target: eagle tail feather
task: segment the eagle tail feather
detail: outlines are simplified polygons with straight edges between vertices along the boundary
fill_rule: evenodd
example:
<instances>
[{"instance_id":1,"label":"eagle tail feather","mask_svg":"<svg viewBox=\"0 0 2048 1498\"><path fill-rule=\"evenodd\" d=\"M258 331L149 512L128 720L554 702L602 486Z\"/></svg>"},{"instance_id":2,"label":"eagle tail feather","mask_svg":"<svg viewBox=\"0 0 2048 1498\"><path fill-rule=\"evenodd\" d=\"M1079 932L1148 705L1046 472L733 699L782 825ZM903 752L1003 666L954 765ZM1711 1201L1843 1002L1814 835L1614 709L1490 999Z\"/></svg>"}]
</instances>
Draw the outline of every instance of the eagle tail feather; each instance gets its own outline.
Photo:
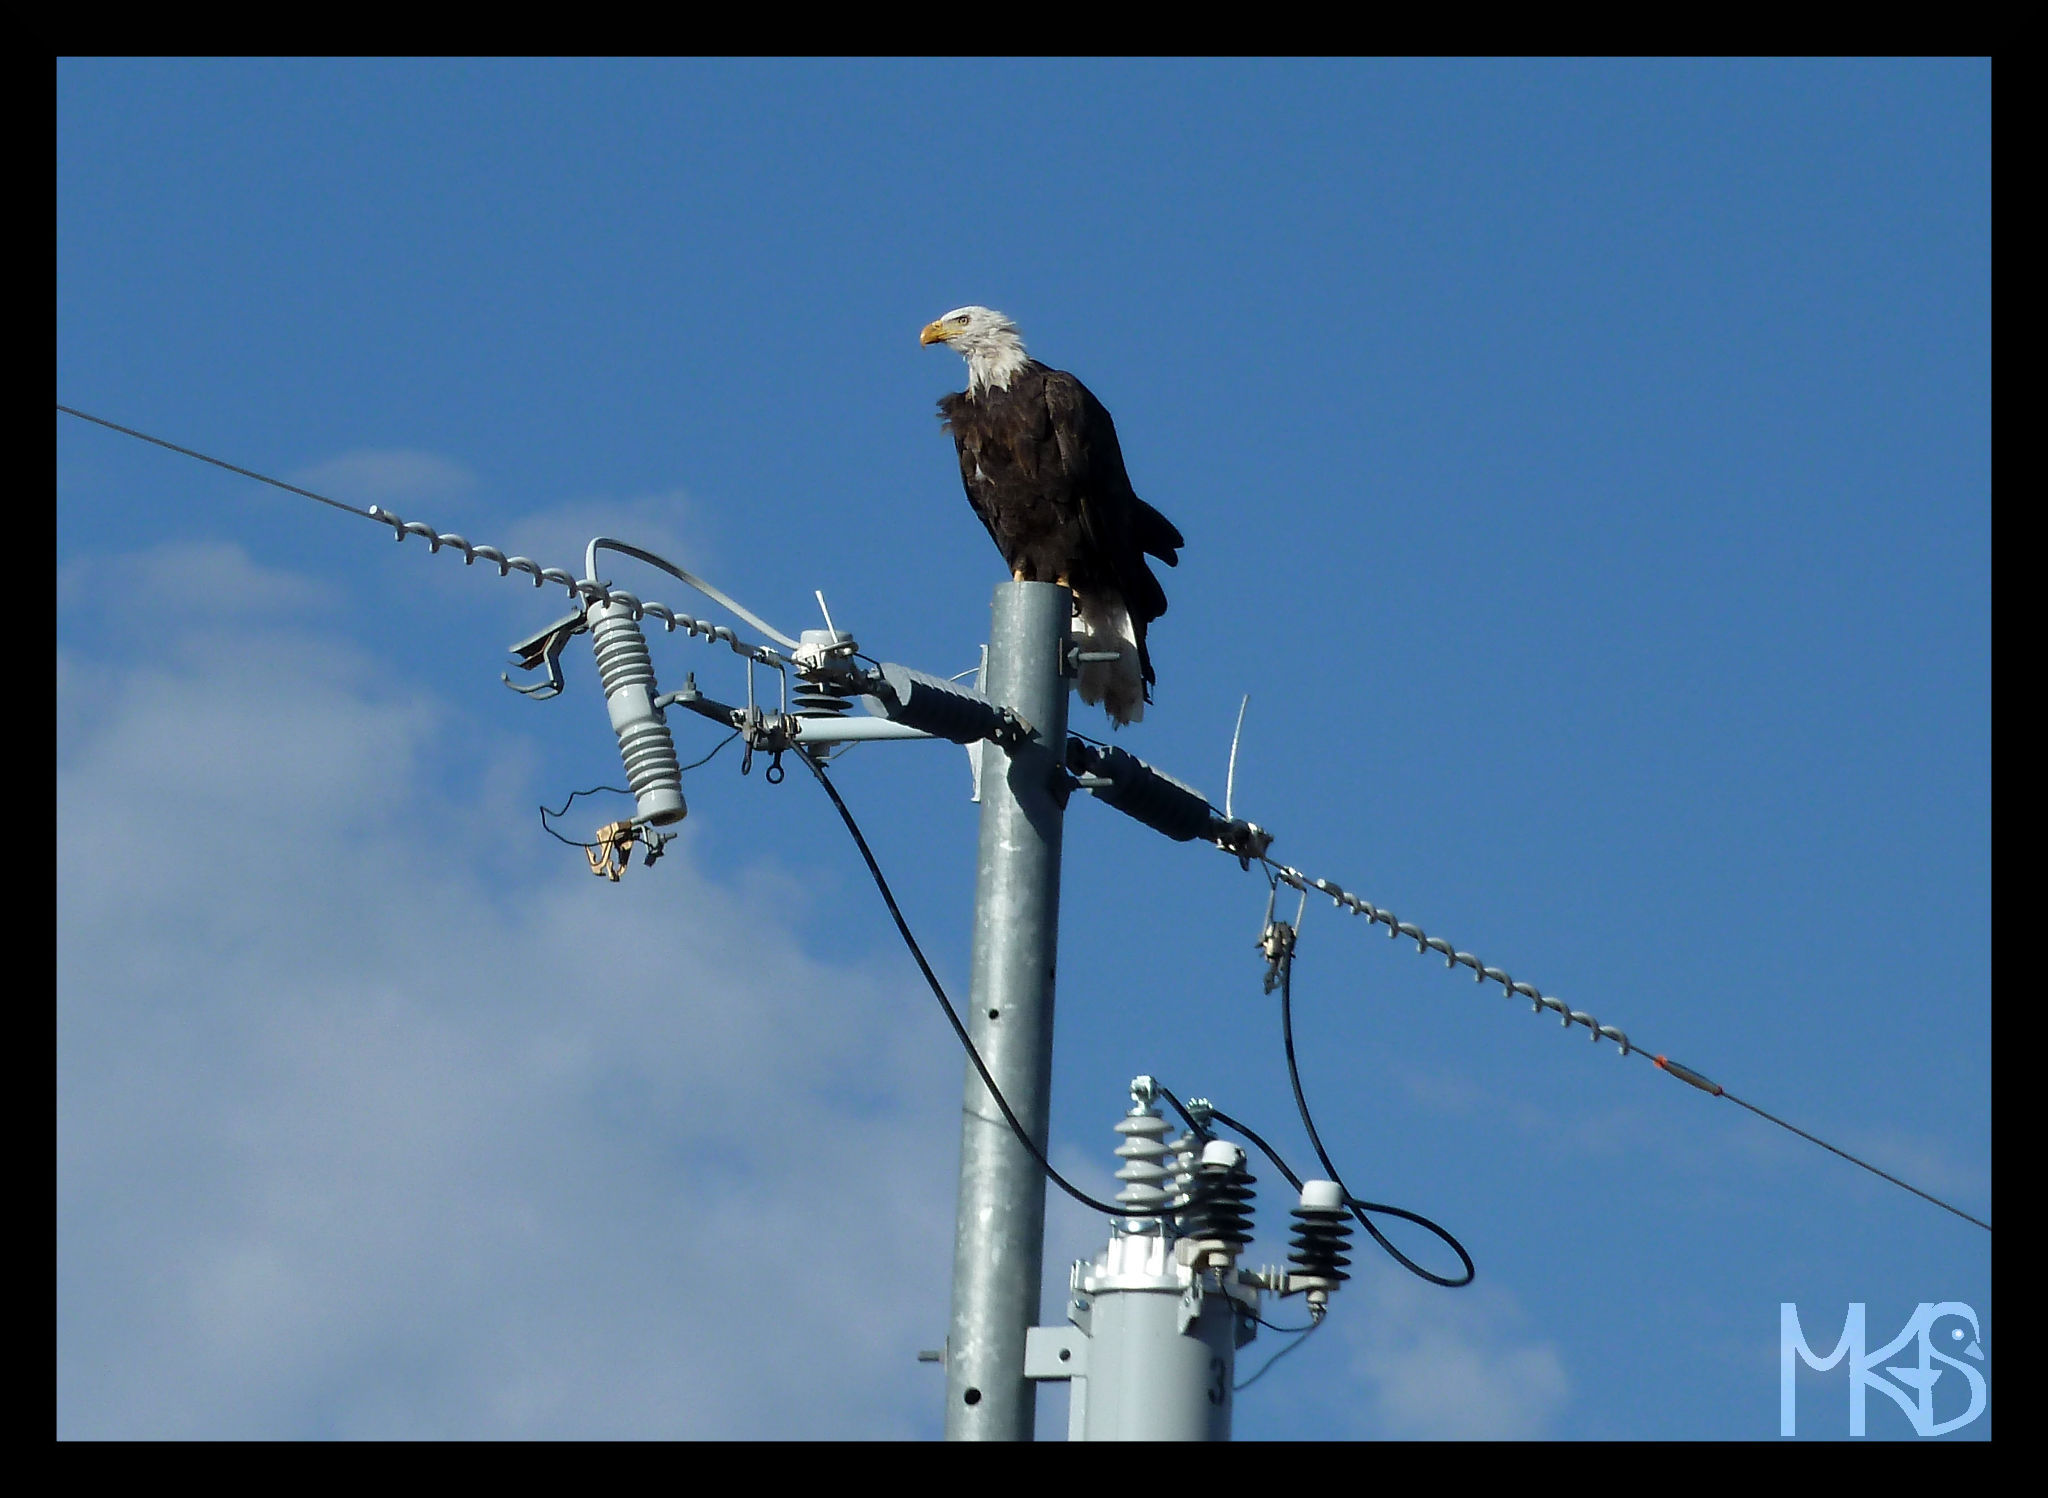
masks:
<instances>
[{"instance_id":1,"label":"eagle tail feather","mask_svg":"<svg viewBox=\"0 0 2048 1498\"><path fill-rule=\"evenodd\" d=\"M1084 653L1119 652L1114 661L1084 661L1079 664L1077 687L1083 703L1102 706L1116 728L1142 721L1147 695L1143 664L1143 646L1125 603L1116 593L1092 591L1079 596L1078 644Z\"/></svg>"},{"instance_id":2,"label":"eagle tail feather","mask_svg":"<svg viewBox=\"0 0 2048 1498\"><path fill-rule=\"evenodd\" d=\"M1160 559L1170 566L1178 566L1178 549L1186 544L1182 535L1171 522L1147 502L1133 495L1134 537L1142 551Z\"/></svg>"}]
</instances>

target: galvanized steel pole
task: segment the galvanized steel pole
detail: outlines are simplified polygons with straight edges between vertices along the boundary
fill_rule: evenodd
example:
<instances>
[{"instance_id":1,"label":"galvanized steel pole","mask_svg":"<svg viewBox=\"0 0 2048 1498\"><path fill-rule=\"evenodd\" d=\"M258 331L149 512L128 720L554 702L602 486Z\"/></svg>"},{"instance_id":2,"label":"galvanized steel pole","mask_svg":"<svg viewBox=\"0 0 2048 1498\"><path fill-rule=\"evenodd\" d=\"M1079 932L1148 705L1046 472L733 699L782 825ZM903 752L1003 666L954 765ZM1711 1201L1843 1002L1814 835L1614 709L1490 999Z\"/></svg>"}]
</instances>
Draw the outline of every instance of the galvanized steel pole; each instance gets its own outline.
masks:
<instances>
[{"instance_id":1,"label":"galvanized steel pole","mask_svg":"<svg viewBox=\"0 0 2048 1498\"><path fill-rule=\"evenodd\" d=\"M982 743L981 814L970 1016L972 1040L1017 1117L1043 1150L1049 1111L1063 806L1055 787L1066 740L1068 682L1062 670L1071 618L1070 590L1050 583L1009 582L994 591L984 694L1027 720L1035 735L1007 751L990 742ZM946 1354L948 1440L1030 1440L1033 1435L1036 1385L1025 1378L1025 1342L1039 1311L1046 1181L969 1065L965 1087L951 1319Z\"/></svg>"}]
</instances>

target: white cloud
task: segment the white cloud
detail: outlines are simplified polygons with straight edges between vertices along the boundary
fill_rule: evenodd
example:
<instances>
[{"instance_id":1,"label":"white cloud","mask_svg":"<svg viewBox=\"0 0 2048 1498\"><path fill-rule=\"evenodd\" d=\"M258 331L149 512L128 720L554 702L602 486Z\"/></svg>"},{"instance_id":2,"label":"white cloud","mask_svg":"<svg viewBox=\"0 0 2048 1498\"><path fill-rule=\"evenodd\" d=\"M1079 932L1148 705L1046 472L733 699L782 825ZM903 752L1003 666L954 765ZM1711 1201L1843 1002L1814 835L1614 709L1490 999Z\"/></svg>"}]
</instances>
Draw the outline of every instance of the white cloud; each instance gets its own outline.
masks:
<instances>
[{"instance_id":1,"label":"white cloud","mask_svg":"<svg viewBox=\"0 0 2048 1498\"><path fill-rule=\"evenodd\" d=\"M297 485L361 507L375 501L396 504L464 494L475 486L475 477L464 465L432 452L403 449L364 449L345 453L301 470L291 478Z\"/></svg>"},{"instance_id":2,"label":"white cloud","mask_svg":"<svg viewBox=\"0 0 2048 1498\"><path fill-rule=\"evenodd\" d=\"M135 659L60 654L58 805L59 1433L66 1436L906 1436L937 1431L940 1385L913 1355L944 1337L959 1072L958 1053L902 979L809 960L775 910L697 873L687 833L660 865L612 886L553 864L518 889L486 882L489 809L440 801L419 786L499 784L522 773L516 744L442 774L490 738L333 641L247 618ZM305 584L220 554L216 570L244 575L246 599ZM121 562L148 586L173 589L186 557Z\"/></svg>"},{"instance_id":3,"label":"white cloud","mask_svg":"<svg viewBox=\"0 0 2048 1498\"><path fill-rule=\"evenodd\" d=\"M455 720L452 709L277 604L308 585L219 546L82 564L73 608L111 579L165 625L132 657L59 650L59 1430L65 1436L908 1436L937 1434L942 1374L913 1357L944 1339L961 1058L910 982L804 956L771 886L700 875L688 830L661 865L611 886L553 864L515 888L486 879L509 835L484 799L532 804L522 745ZM1366 1265L1320 1336L1347 1350L1367 1403L1335 1417L1363 1434L1464 1437L1541 1435L1569 1397L1557 1351L1518 1336L1514 1305L1494 1289L1444 1293ZM1068 1258L1100 1249L1102 1219L1051 1194L1046 1312L1057 1322ZM1098 1137L1066 1142L1058 1163L1087 1190L1113 1193L1108 1113ZM1045 1397L1047 1434L1062 1422L1063 1399Z\"/></svg>"},{"instance_id":4,"label":"white cloud","mask_svg":"<svg viewBox=\"0 0 2048 1498\"><path fill-rule=\"evenodd\" d=\"M1946 1141L1921 1132L1895 1127L1855 1128L1845 1128L1841 1137L1852 1152L1921 1187L1947 1196L1974 1213L1991 1199L1990 1173L1981 1163L1960 1159Z\"/></svg>"},{"instance_id":5,"label":"white cloud","mask_svg":"<svg viewBox=\"0 0 2048 1498\"><path fill-rule=\"evenodd\" d=\"M332 607L340 594L323 580L256 567L241 547L226 541L171 542L148 553L74 559L59 568L59 610L85 609L134 616L149 626L156 641L198 621L267 613L289 620Z\"/></svg>"},{"instance_id":6,"label":"white cloud","mask_svg":"<svg viewBox=\"0 0 2048 1498\"><path fill-rule=\"evenodd\" d=\"M607 534L659 555L701 576L714 561L705 554L704 543L686 524L692 517L691 502L682 490L623 498L586 497L560 502L513 519L497 543L508 552L519 551L546 565L558 565L580 573L586 544L594 535ZM657 598L687 612L701 612L709 605L683 585L638 562L607 552L603 564L609 577L645 598Z\"/></svg>"},{"instance_id":7,"label":"white cloud","mask_svg":"<svg viewBox=\"0 0 2048 1498\"><path fill-rule=\"evenodd\" d=\"M1370 1392L1370 1431L1358 1432L1413 1439L1526 1439L1546 1435L1570 1398L1571 1383L1554 1345L1520 1340L1521 1313L1506 1292L1483 1284L1452 1292L1417 1280L1396 1268L1369 1265L1332 1303L1332 1327L1349 1343L1352 1371Z\"/></svg>"}]
</instances>

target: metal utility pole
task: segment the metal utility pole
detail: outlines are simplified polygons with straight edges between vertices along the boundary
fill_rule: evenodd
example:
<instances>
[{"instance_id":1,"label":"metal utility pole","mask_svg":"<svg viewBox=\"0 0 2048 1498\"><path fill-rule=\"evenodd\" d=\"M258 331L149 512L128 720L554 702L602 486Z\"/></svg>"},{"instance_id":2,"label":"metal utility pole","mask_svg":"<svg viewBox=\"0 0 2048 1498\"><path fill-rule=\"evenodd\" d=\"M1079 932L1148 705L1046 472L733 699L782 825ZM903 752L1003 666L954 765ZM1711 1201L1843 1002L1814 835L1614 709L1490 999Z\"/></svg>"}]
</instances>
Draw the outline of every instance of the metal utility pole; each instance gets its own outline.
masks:
<instances>
[{"instance_id":1,"label":"metal utility pole","mask_svg":"<svg viewBox=\"0 0 2048 1498\"><path fill-rule=\"evenodd\" d=\"M1008 748L982 743L981 811L970 1007L970 1035L1004 1096L1041 1150L1048 1134L1063 803L1055 788L1066 744L1068 681L1063 669L1071 617L1071 593L1054 583L1008 582L995 589L983 694L1021 716L1035 732ZM1040 1169L1016 1139L971 1063L965 1084L951 1316L946 1351L948 1440L1032 1440L1036 1386L1025 1377L1025 1342L1039 1310L1046 1183Z\"/></svg>"}]
</instances>

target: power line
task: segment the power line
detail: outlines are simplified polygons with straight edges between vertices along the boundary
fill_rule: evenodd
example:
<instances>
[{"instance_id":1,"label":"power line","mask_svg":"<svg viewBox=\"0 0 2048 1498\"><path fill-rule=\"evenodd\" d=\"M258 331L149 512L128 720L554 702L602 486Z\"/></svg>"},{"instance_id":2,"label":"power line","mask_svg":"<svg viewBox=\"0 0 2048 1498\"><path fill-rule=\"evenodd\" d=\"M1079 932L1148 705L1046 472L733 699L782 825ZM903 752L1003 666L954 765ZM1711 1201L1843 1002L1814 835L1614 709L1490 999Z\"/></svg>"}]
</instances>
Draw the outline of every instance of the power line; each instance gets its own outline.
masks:
<instances>
[{"instance_id":1,"label":"power line","mask_svg":"<svg viewBox=\"0 0 2048 1498\"><path fill-rule=\"evenodd\" d=\"M737 654L781 670L789 663L770 647L749 645L724 626L712 625L590 579L579 580L556 568L542 568L523 557L509 557L495 548L473 544L457 534L441 533L419 522L409 522L378 505L365 509L57 402L57 411L355 515L391 526L397 540L412 533L426 538L432 551L447 546L460 552L468 563L480 556L496 564L502 577L514 569L528 573L537 585L555 581L584 602L620 603L663 620L667 627L728 644ZM1418 953L1433 950L1444 956L1447 967L1467 966L1477 982L1498 981L1505 994L1530 998L1534 1009L1558 1012L1562 1025L1584 1024L1595 1043L1604 1038L1615 1041L1622 1055L1650 1054L1632 1043L1627 1034L1479 959L1337 885L1266 858L1262 851L1258 856L1273 878L1305 893L1312 889L1373 923L1387 925L1389 939L1402 935L1416 941ZM1724 1097L1758 1116L1989 1232L1991 1224L1727 1091L1704 1076L1660 1054L1649 1056L1657 1067L1716 1097ZM840 808L919 963L925 965L864 843L830 782L820 773L819 778ZM1055 1182L1085 1204L1120 1215L1137 1215L1093 1201L1061 1179L1031 1144L991 1083L991 1090L1017 1133ZM925 972L965 1042L966 1035L927 966ZM1217 844L1248 863L1238 848ZM969 1042L969 1053L980 1069L981 1061ZM805 761L817 773L818 767L804 754ZM722 595L712 592L713 597L732 606Z\"/></svg>"},{"instance_id":2,"label":"power line","mask_svg":"<svg viewBox=\"0 0 2048 1498\"><path fill-rule=\"evenodd\" d=\"M810 769L833 803L862 856L902 938L972 1062L1015 1136L1053 1184L1081 1204L1119 1218L1170 1217L1185 1209L1185 1204L1152 1211L1136 1210L1132 1205L1104 1203L1073 1186L1051 1165L1002 1094L911 931L856 820L821 765L799 745L793 752ZM1475 1271L1470 1255L1450 1232L1420 1214L1399 1207L1360 1200L1344 1190L1345 1204L1386 1252L1414 1274L1440 1286L1455 1288L1472 1283ZM1460 1280L1439 1276L1415 1263L1384 1236L1366 1214L1370 1211L1397 1216L1421 1225L1449 1244L1465 1265ZM1311 1141L1331 1180L1343 1185L1321 1144L1303 1098L1294 1062L1291 1022L1283 1004L1283 1032L1295 1096ZM1267 1143L1247 1127L1212 1108L1211 1117L1249 1139L1271 1159L1297 1191L1303 1182ZM1197 1137L1204 1132L1178 1098L1162 1086L1159 1090L1181 1114ZM1274 1328L1306 1333L1310 1328Z\"/></svg>"},{"instance_id":3,"label":"power line","mask_svg":"<svg viewBox=\"0 0 2048 1498\"><path fill-rule=\"evenodd\" d=\"M1300 1091L1298 1074L1293 1071L1291 1017L1283 1005L1283 1035L1290 1061L1290 1076L1302 1114L1326 1170L1343 1193L1345 1205L1389 1255L1415 1275L1447 1288L1460 1288L1472 1282L1476 1272L1470 1255L1452 1233L1423 1215L1401 1207L1358 1199L1345 1187L1321 1149ZM1418 1224L1448 1244L1464 1264L1464 1277L1456 1280L1438 1276L1422 1268L1393 1245L1364 1214L1373 1212L1391 1215ZM1304 1179L1293 1169L1276 1148L1246 1124L1210 1104L1205 1104L1208 1119L1240 1135L1260 1150L1296 1192L1303 1190ZM1197 1138L1207 1138L1212 1132L1189 1107L1162 1084L1157 1084L1159 1093L1180 1115Z\"/></svg>"},{"instance_id":4,"label":"power line","mask_svg":"<svg viewBox=\"0 0 2048 1498\"><path fill-rule=\"evenodd\" d=\"M221 468L305 497L361 517L374 520L381 517L373 512L202 453L59 403L55 406L58 411Z\"/></svg>"},{"instance_id":5,"label":"power line","mask_svg":"<svg viewBox=\"0 0 2048 1498\"><path fill-rule=\"evenodd\" d=\"M591 578L579 579L559 568L544 567L521 555L508 555L494 546L470 542L458 533L442 532L420 521L410 521L380 505L361 508L59 403L58 411L390 527L397 542L412 534L425 539L432 553L447 548L462 556L467 566L480 557L496 567L501 578L516 570L529 576L536 587L553 582L582 604L616 604L628 607L636 619L647 615L662 620L667 631L681 630L712 643L726 643L736 654L779 670L789 664L786 658L771 647L753 644L740 638L730 627L704 621ZM761 623L708 584L663 562L658 564L754 624ZM637 556L646 556L634 548L625 548Z\"/></svg>"},{"instance_id":6,"label":"power line","mask_svg":"<svg viewBox=\"0 0 2048 1498\"><path fill-rule=\"evenodd\" d=\"M1717 1093L1741 1107L1843 1158L1916 1195L1990 1232L1991 1225L1871 1164L1724 1090Z\"/></svg>"},{"instance_id":7,"label":"power line","mask_svg":"<svg viewBox=\"0 0 2048 1498\"><path fill-rule=\"evenodd\" d=\"M1547 1008L1559 1014L1563 1026L1584 1025L1595 1043L1604 1038L1616 1041L1622 1055L1643 1054L1659 1069L1712 1096L1722 1097L1990 1233L1991 1224L1736 1096L1697 1071L1633 1044L1625 1033L1520 980L1437 937L1429 936L1414 924L1329 881L1309 877L1298 870L1262 857L1271 877L1305 893L1310 890L1329 896L1338 906L1367 917L1370 923L1385 924L1389 938L1406 937L1416 942L1418 953L1434 950L1445 958L1447 969L1463 965L1473 971L1475 982L1498 981L1506 995L1529 997L1537 1013ZM1283 984L1290 964L1291 950L1277 959Z\"/></svg>"}]
</instances>

